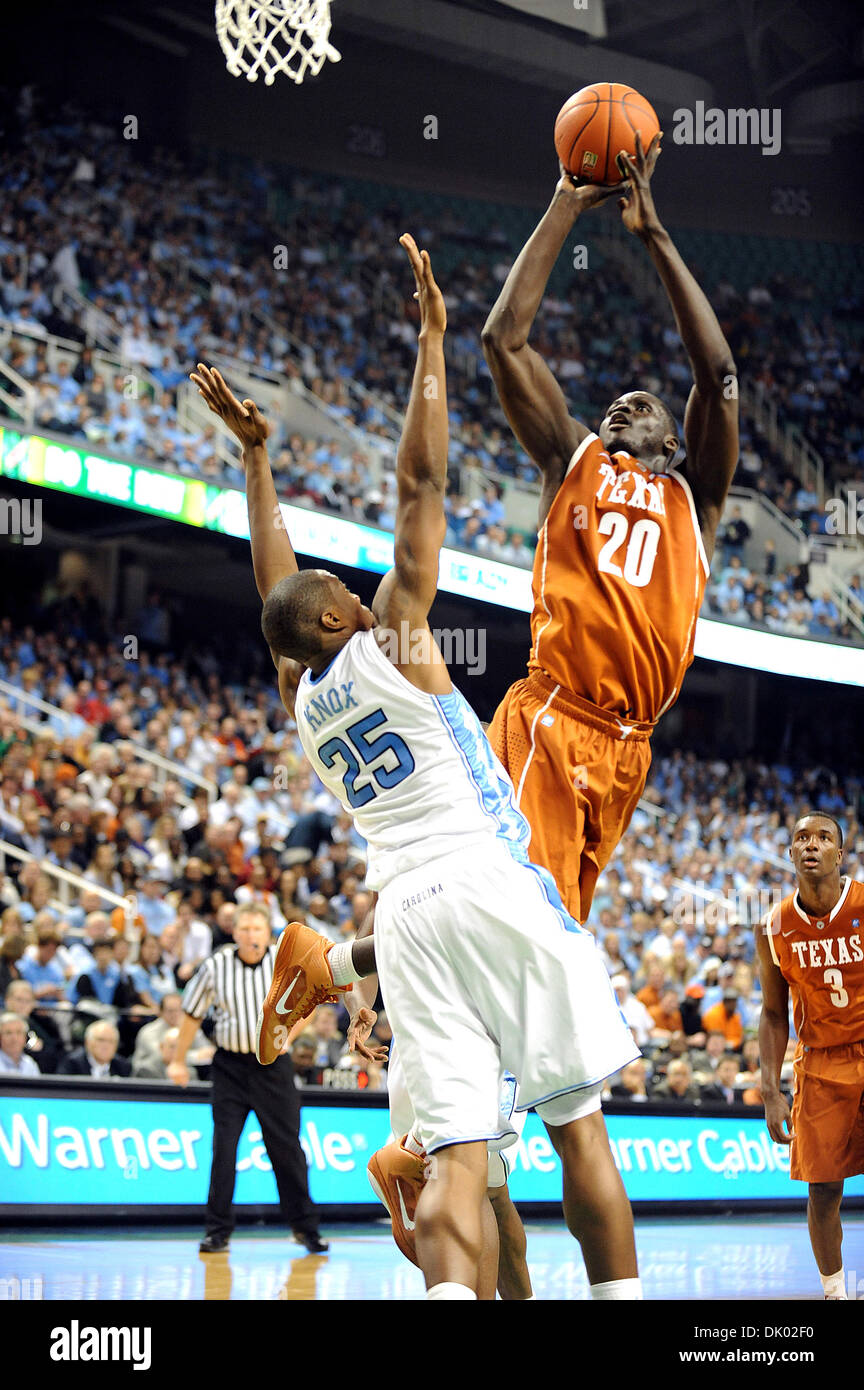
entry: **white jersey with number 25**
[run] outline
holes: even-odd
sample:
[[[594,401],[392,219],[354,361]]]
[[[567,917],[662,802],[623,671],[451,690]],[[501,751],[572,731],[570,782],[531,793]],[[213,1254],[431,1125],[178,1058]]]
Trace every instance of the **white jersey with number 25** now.
[[[298,686],[294,713],[303,749],[321,780],[353,817],[358,830],[368,843],[367,885],[377,892],[395,877],[455,850],[492,839],[505,842],[516,862],[527,863],[528,824],[516,806],[513,785],[494,753],[472,709],[457,690],[437,696],[424,693],[408,682],[384,655],[372,630],[355,634],[319,676],[305,672]]]

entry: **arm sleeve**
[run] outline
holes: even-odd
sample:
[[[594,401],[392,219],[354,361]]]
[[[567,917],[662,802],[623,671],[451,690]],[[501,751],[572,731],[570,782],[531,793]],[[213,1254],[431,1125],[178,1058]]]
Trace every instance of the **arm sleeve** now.
[[[215,983],[211,958],[206,958],[185,989],[182,1002],[184,1012],[194,1018],[203,1020],[215,999]]]

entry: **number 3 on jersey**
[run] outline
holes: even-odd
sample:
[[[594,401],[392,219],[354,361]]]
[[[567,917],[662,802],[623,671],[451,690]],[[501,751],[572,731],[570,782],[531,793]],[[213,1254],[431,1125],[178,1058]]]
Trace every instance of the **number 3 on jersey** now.
[[[346,766],[342,781],[350,804],[354,809],[363,806],[378,795],[372,780],[383,790],[391,789],[402,781],[414,770],[415,764],[413,756],[401,737],[392,731],[385,732],[372,739],[368,737],[371,731],[386,723],[386,715],[380,708],[345,729],[345,738],[335,736],[326,741],[318,751],[318,756],[325,767],[332,768],[339,757]],[[372,769],[371,764],[389,752],[396,758],[395,764],[388,766],[382,764]],[[370,769],[371,776],[358,784],[362,769]]]
[[[628,517],[621,512],[609,511],[603,514],[598,525],[599,534],[611,536],[599,553],[597,564],[599,571],[621,577],[636,587],[644,587],[650,582],[658,549],[661,529],[657,522],[647,518],[640,518],[630,527]],[[622,567],[613,558],[626,541],[626,550]]]

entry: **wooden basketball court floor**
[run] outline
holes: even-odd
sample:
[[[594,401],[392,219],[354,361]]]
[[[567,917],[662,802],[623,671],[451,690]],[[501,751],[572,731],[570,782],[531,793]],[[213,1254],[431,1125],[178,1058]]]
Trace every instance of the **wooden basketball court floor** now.
[[[34,1228],[7,1230],[0,1241],[0,1287],[6,1298],[87,1301],[311,1300],[332,1301],[397,1301],[423,1298],[421,1273],[403,1259],[393,1243],[387,1222],[348,1225],[333,1223],[322,1230],[331,1243],[329,1255],[308,1256],[278,1227],[238,1227],[227,1255],[199,1256],[200,1227]],[[645,1297],[652,1300],[821,1300],[821,1288],[814,1265],[804,1215],[749,1215],[637,1219],[637,1242]],[[526,1222],[530,1273],[538,1300],[586,1300],[587,1283],[579,1249],[558,1221]],[[864,1212],[845,1213],[844,1264],[857,1297],[864,1297]]]

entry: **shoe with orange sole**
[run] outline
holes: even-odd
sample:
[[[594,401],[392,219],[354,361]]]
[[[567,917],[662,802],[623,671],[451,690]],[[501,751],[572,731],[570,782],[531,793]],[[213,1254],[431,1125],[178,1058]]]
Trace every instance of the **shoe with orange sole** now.
[[[300,922],[290,922],[279,938],[271,987],[258,1015],[256,1046],[256,1057],[262,1065],[271,1065],[283,1051],[293,1028],[323,1002],[338,1002],[339,997],[351,990],[352,985],[335,987],[327,959],[332,943],[325,937]]]
[[[399,1249],[408,1260],[419,1267],[414,1234],[417,1203],[426,1181],[427,1158],[425,1153],[418,1155],[405,1148],[407,1135],[400,1140],[393,1140],[371,1156],[367,1168],[368,1179],[375,1193],[390,1215],[394,1239]]]

